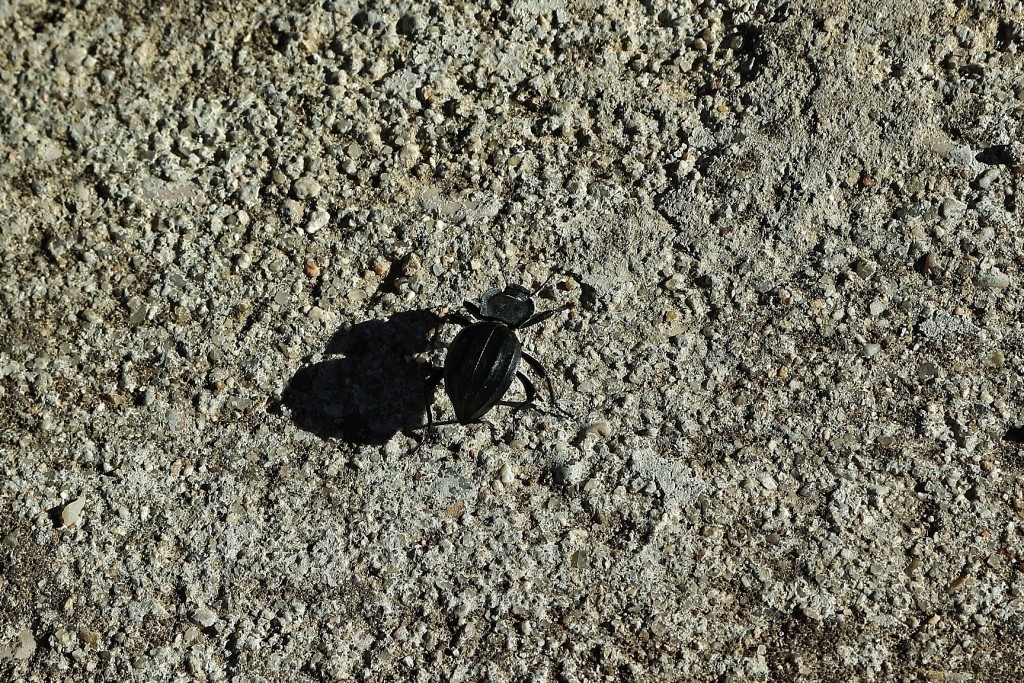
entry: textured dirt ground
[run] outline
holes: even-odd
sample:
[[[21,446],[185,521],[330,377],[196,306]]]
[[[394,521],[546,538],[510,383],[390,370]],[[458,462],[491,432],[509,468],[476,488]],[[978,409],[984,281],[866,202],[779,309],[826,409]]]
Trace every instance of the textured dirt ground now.
[[[1019,681],[1024,647],[1024,246],[1024,6],[1019,2],[688,2],[294,3],[0,2],[0,677],[5,680],[462,681]],[[455,333],[447,327],[428,340],[441,315],[495,285],[540,286],[538,308],[570,307],[521,336],[549,371],[567,414],[497,408],[485,424],[403,433],[424,420],[424,379]],[[437,416],[451,418],[449,401],[437,391]]]

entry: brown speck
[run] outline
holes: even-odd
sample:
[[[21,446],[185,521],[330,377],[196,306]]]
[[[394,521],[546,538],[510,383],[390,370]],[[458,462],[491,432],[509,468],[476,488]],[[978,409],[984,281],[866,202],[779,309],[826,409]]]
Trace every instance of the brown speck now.
[[[970,578],[968,574],[964,573],[955,579],[950,583],[946,589],[946,593],[950,594],[954,592],[966,583],[967,583]]]
[[[930,251],[921,256],[915,265],[918,272],[924,275],[929,275],[935,266],[935,259],[936,261],[935,253]]]
[[[452,519],[457,519],[463,514],[466,504],[464,500],[460,500],[446,508],[445,515]]]
[[[401,271],[406,276],[411,276],[421,272],[422,267],[420,258],[414,253],[410,253],[401,260]]]
[[[307,277],[314,279],[320,276],[320,268],[318,264],[313,260],[307,260],[304,267],[304,271]]]
[[[866,172],[862,172],[859,181],[860,186],[865,189],[871,188],[875,186],[876,182],[872,176]]]
[[[379,277],[386,276],[390,269],[390,264],[386,262],[380,262],[375,265],[373,270],[375,274]]]

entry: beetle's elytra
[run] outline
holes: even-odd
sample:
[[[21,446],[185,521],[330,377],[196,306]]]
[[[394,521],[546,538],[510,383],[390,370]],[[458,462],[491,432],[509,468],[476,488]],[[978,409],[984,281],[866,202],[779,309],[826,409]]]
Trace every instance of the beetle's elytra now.
[[[521,359],[522,347],[514,332],[504,324],[491,321],[481,321],[464,328],[450,345],[444,367],[445,390],[451,400],[456,417],[460,423],[466,424],[477,420],[502,398],[513,382]]]
[[[535,385],[518,369],[522,359],[547,383],[553,408],[555,404],[553,388],[547,375],[539,361],[524,352],[515,331],[543,322],[567,306],[536,313],[531,293],[520,285],[509,285],[504,289],[490,288],[481,295],[479,306],[467,300],[464,307],[479,321],[475,322],[460,314],[450,314],[444,320],[464,326],[449,347],[443,369],[430,378],[429,391],[443,376],[446,392],[452,404],[458,423],[465,424],[477,421],[503,399],[514,379],[518,377],[526,393],[526,399],[514,405],[518,409],[528,406],[536,397]],[[428,406],[428,424],[432,424],[431,410]]]

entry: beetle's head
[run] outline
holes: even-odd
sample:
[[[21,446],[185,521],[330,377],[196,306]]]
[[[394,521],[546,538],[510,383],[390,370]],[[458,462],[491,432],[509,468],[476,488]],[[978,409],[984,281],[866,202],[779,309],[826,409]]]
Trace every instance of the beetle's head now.
[[[480,300],[480,313],[482,318],[501,322],[514,329],[525,323],[534,314],[534,306],[530,291],[519,285],[509,285],[503,290],[496,288],[489,289],[482,294]]]

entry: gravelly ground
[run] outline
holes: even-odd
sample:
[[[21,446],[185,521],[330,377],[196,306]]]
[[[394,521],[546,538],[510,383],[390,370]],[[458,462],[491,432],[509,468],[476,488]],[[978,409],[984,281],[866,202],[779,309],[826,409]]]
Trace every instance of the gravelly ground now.
[[[0,593],[0,678],[6,680],[465,681],[1020,681],[1024,648],[1024,294],[1024,6],[1021,2],[705,3],[562,2],[274,4],[97,2],[0,2]],[[488,424],[403,433],[423,421],[425,377],[455,333],[446,327],[428,342],[441,314],[497,284],[539,285],[553,275],[537,299],[540,309],[571,306],[522,337],[549,369],[567,413],[493,411]],[[439,390],[437,416],[452,416]]]

